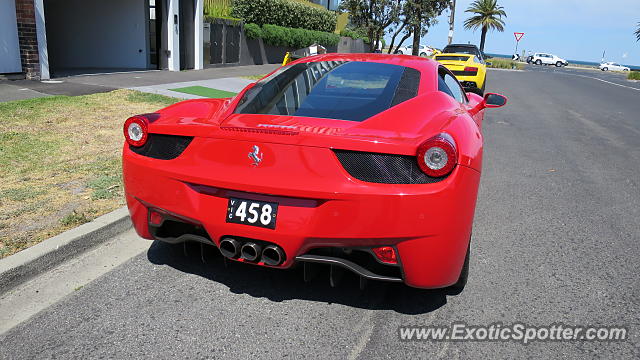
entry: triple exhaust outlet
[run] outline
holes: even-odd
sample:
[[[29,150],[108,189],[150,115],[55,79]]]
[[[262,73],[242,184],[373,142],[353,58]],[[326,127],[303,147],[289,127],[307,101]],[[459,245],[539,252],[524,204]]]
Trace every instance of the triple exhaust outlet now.
[[[233,238],[228,237],[221,240],[220,245],[220,250],[223,256],[234,259],[239,257],[249,262],[255,262],[260,261],[269,266],[276,266],[281,264],[284,259],[284,253],[281,248],[275,245],[269,245],[263,248],[261,245],[253,242],[249,242],[241,243],[237,240]]]

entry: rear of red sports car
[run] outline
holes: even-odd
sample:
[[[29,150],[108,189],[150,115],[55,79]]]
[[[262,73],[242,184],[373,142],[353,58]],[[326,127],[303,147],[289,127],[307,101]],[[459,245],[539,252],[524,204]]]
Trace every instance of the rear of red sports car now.
[[[134,226],[141,237],[169,242],[197,241],[217,246],[224,256],[239,261],[286,269],[295,264],[329,264],[332,270],[347,269],[366,279],[402,282],[414,287],[437,288],[453,285],[459,280],[468,251],[481,168],[482,147],[480,98],[473,95],[461,102],[442,89],[445,71],[434,62],[407,56],[364,55],[323,55],[306,58],[282,68],[246,89],[235,98],[185,101],[154,113],[132,117],[125,125],[123,167],[126,196]]]

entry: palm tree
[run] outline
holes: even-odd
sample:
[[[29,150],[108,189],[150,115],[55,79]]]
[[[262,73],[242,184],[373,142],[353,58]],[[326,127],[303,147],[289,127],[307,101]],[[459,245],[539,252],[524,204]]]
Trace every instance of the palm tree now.
[[[635,32],[636,38],[637,36],[637,41],[640,41],[640,21],[638,24],[638,28]]]
[[[496,0],[475,0],[465,12],[476,14],[475,15],[467,19],[464,24],[465,29],[474,29],[481,28],[481,36],[480,51],[484,53],[484,47],[486,35],[489,30],[497,30],[501,32],[504,31],[504,21],[502,17],[507,17],[506,13],[503,9],[503,7],[498,5]]]

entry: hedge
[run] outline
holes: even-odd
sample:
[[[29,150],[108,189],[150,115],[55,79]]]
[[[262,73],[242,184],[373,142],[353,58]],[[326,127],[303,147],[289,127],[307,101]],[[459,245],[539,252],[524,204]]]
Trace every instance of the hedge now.
[[[630,80],[640,80],[640,72],[638,71],[630,71],[627,78]]]
[[[261,26],[267,24],[277,25],[282,27],[295,28],[328,32],[332,32],[336,29],[337,16],[335,12],[330,11],[306,5],[302,3],[286,0],[234,0],[232,4],[231,16],[242,19],[246,23],[254,23]]]
[[[362,34],[362,33],[352,29],[346,28],[339,32],[341,36],[345,37],[349,37],[353,39],[362,39],[365,43],[369,44],[371,42],[367,35]]]
[[[259,25],[249,23],[244,26],[246,36],[251,39],[262,38],[265,43],[271,45],[297,48],[301,48],[309,46],[315,43],[325,46],[336,46],[340,39],[339,35],[332,33],[317,31],[303,29],[289,28],[268,24],[261,27]]]

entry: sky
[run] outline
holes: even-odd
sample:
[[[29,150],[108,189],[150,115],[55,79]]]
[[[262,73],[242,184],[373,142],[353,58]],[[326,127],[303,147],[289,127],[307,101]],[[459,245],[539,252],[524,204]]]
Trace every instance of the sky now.
[[[548,52],[569,60],[600,62],[603,53],[606,49],[605,61],[612,61],[630,65],[640,65],[640,42],[637,42],[634,33],[640,20],[640,0],[498,0],[498,4],[502,6],[507,14],[505,30],[501,33],[496,31],[488,32],[485,47],[485,53],[513,54],[515,47],[514,31],[526,33],[518,45],[518,54],[525,50],[535,52]],[[472,15],[464,12],[473,0],[457,0],[454,36],[454,42],[459,43],[471,42],[479,46],[480,40],[480,31],[464,30],[463,21]],[[440,48],[446,46],[449,28],[448,19],[449,12],[445,11],[438,19],[438,23],[430,28],[428,33],[420,43]],[[405,41],[405,45],[410,44],[410,39]]]

